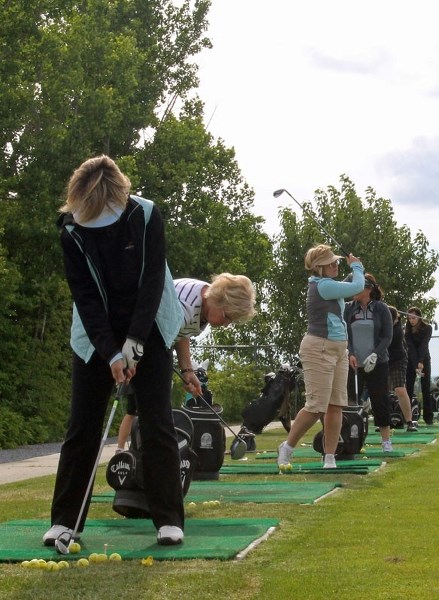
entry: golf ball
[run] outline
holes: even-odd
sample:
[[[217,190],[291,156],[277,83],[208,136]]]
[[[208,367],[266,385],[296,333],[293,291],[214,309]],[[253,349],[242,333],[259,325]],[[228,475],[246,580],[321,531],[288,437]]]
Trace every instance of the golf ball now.
[[[87,567],[89,566],[89,562],[88,559],[84,558],[80,558],[79,560],[78,558],[77,565],[79,567]]]
[[[78,553],[81,551],[81,547],[79,543],[75,542],[71,542],[69,546],[69,552],[73,554]]]
[[[99,555],[96,553],[91,553],[88,558],[91,563],[99,562]]]
[[[116,553],[112,553],[109,557],[109,560],[112,561],[121,561],[122,559],[121,555],[120,554],[115,552]]]

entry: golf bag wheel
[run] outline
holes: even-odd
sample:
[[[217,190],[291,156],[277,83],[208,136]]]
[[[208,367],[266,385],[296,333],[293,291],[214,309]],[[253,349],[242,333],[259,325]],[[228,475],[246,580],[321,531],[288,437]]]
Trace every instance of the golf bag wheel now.
[[[245,426],[242,426],[237,435],[245,441],[247,447],[247,451],[255,451],[256,449],[256,445],[255,434],[247,429]]]
[[[391,421],[391,428],[396,429],[403,429],[404,427],[404,419],[401,413],[391,413],[390,419]]]

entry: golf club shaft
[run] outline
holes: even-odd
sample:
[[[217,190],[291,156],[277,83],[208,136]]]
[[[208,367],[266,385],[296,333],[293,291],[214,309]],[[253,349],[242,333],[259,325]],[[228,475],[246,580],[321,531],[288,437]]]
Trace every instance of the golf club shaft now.
[[[396,309],[399,314],[402,314],[407,316],[411,315],[419,318],[423,320],[424,322],[425,323],[429,325],[434,326],[435,330],[439,329],[436,321],[427,322],[423,317],[419,317],[419,316],[412,312],[412,313],[405,312],[398,309]]]
[[[327,236],[340,250],[345,256],[349,256],[349,252],[346,251],[341,245],[323,226],[313,215],[313,214],[305,209],[302,204],[297,201],[288,190],[284,189],[279,189],[281,190],[277,190],[272,194],[276,197],[278,197],[284,192],[289,195],[300,208],[301,208],[302,212],[312,219],[318,226]]]
[[[197,395],[195,399],[201,400],[208,409],[215,414],[218,418],[228,430],[232,433],[234,437],[240,441],[245,441],[236,434],[232,429],[214,408],[207,402],[203,396]],[[188,383],[177,369],[174,366],[173,370],[180,378],[185,385],[189,384]]]
[[[107,423],[101,442],[101,444],[98,453],[88,484],[73,532],[71,538],[74,539],[78,531],[90,491],[92,487],[103,450],[119,401],[123,394],[126,385],[123,383],[118,386],[116,395]]]

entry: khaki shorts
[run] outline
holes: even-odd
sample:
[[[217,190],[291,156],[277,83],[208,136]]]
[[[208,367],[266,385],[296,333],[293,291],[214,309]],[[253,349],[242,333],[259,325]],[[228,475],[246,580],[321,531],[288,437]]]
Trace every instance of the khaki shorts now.
[[[299,353],[303,369],[306,401],[304,408],[311,413],[326,412],[329,404],[339,406],[347,406],[348,402],[347,387],[347,380],[349,367],[346,341],[334,341],[306,334],[301,343]]]

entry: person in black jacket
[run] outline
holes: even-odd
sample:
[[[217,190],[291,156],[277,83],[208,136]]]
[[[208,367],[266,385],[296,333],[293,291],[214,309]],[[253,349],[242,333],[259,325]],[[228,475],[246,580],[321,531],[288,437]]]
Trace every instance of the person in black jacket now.
[[[158,544],[175,544],[183,542],[184,512],[178,444],[174,428],[171,404],[172,358],[172,343],[182,324],[183,316],[165,259],[164,225],[160,212],[153,202],[129,194],[130,182],[113,160],[104,155],[85,161],[73,174],[69,182],[66,202],[62,208],[58,223],[66,276],[74,301],[71,341],[73,355],[71,408],[67,431],[61,450],[51,510],[52,526],[43,537],[44,545],[54,545],[60,535],[82,533],[92,495],[85,496],[99,450],[107,406],[115,384],[130,383],[136,395],[143,454],[143,472],[146,500],[157,534]],[[86,503],[78,528],[77,523],[84,499]]]
[[[417,427],[412,420],[412,410],[410,398],[407,392],[406,386],[407,356],[407,350],[403,330],[399,313],[395,307],[389,305],[388,307],[391,313],[393,322],[393,334],[392,341],[388,348],[389,358],[389,390],[393,390],[398,399],[399,405],[405,421],[407,425],[407,431],[412,432],[417,431]]]
[[[429,344],[432,334],[432,327],[422,319],[422,313],[420,309],[416,307],[410,307],[407,312],[408,315],[405,330],[405,338],[408,349],[408,362],[406,380],[407,391],[410,398],[413,398],[414,387],[416,376],[421,376],[422,404],[422,409],[424,421],[428,425],[433,424],[433,406],[430,391],[431,381],[431,359],[429,349]]]
[[[389,361],[388,348],[391,342],[393,333],[393,326],[391,314],[387,306],[382,300],[384,294],[373,275],[365,273],[365,286],[362,292],[355,295],[352,302],[346,303],[344,315],[348,330],[348,343],[350,371],[348,380],[349,396],[354,397],[355,372],[358,378],[358,396],[361,396],[365,384],[369,393],[375,424],[379,429],[382,437],[382,446],[384,453],[393,451],[390,435],[391,416],[388,398],[388,383]]]

